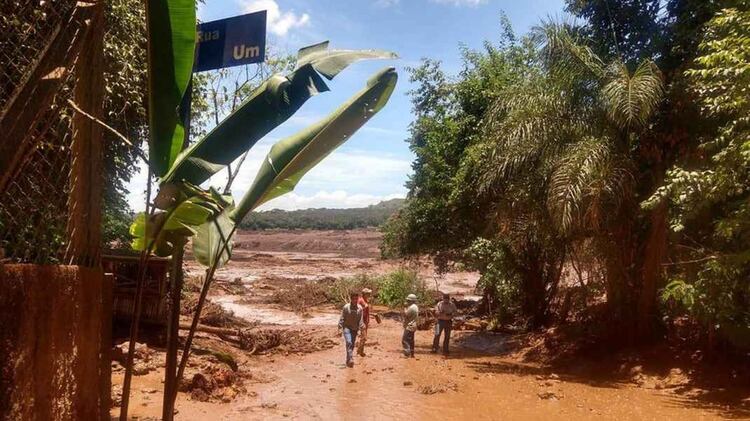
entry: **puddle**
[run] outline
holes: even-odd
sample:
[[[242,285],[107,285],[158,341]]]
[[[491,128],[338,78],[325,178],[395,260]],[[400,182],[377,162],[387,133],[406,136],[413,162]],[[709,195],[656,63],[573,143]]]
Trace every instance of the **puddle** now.
[[[232,311],[236,317],[240,317],[249,321],[258,321],[263,324],[290,325],[328,325],[333,326],[337,325],[339,318],[338,313],[317,313],[308,317],[304,317],[294,312],[281,310],[277,308],[261,304],[250,304],[238,303],[243,297],[236,295],[225,295],[210,298],[212,301],[222,306],[225,310]]]

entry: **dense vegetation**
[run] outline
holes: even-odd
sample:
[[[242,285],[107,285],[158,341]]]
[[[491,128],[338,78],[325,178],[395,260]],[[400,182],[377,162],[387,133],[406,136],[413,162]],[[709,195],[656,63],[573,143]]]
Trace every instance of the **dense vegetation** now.
[[[573,302],[582,318],[605,320],[612,337],[632,343],[655,338],[675,318],[685,315],[712,339],[716,333],[737,345],[750,338],[750,271],[748,85],[750,74],[750,18],[747,1],[647,0],[602,1],[568,0],[568,11],[582,19],[577,22],[543,21],[528,34],[518,38],[504,19],[499,43],[487,43],[482,51],[463,50],[464,69],[454,77],[444,74],[438,62],[427,59],[411,71],[413,108],[416,118],[411,127],[410,148],[416,154],[406,207],[386,223],[384,249],[390,255],[432,254],[438,262],[457,261],[478,269],[489,306],[502,322],[522,322],[535,329],[565,318]]]
[[[334,230],[376,227],[381,226],[393,214],[403,206],[404,199],[392,199],[377,204],[362,208],[336,209],[320,208],[289,211],[279,210],[252,212],[244,219],[240,227],[244,229],[256,230],[279,229],[325,229]]]

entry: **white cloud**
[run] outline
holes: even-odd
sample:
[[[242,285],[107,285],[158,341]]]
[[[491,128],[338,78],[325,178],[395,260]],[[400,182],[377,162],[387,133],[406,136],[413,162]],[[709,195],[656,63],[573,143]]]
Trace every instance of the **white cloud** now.
[[[404,185],[411,170],[411,163],[408,158],[402,158],[372,151],[358,150],[335,151],[304,176],[297,186],[296,190],[264,204],[261,209],[265,210],[277,208],[288,210],[316,207],[341,208],[366,206],[397,197],[405,197],[407,192]],[[252,185],[255,176],[271,147],[279,139],[273,136],[268,136],[256,144],[250,151],[245,162],[235,180],[232,191],[237,202]],[[147,169],[145,165],[140,165],[138,173],[129,184],[128,202],[133,210],[140,211],[144,210],[144,194]],[[221,171],[212,177],[203,187],[213,186],[222,189],[226,182],[226,171]],[[153,192],[158,189],[154,185]]]
[[[309,25],[310,21],[310,17],[308,13],[297,14],[292,10],[282,11],[278,3],[274,0],[251,0],[242,3],[243,11],[247,13],[263,10],[267,10],[267,21],[268,29],[273,33],[279,36],[284,36],[288,33],[290,29],[303,27]]]
[[[328,192],[345,191],[355,198],[369,197],[376,202],[383,197],[395,194],[406,195],[404,184],[411,169],[410,161],[366,151],[335,151],[303,177],[295,191],[287,195],[297,194],[299,204],[299,197],[312,195],[322,191]],[[271,147],[278,139],[264,139],[251,150],[233,185],[233,193],[237,201],[250,188],[257,172]],[[224,186],[226,177],[223,171],[210,179],[210,185]],[[324,196],[317,196],[318,204],[325,207]]]
[[[462,6],[475,7],[479,6],[479,5],[487,3],[488,0],[429,0],[435,3],[444,4],[450,4],[458,7]]]
[[[376,0],[373,4],[377,7],[386,8],[398,5],[400,2],[400,0]]]

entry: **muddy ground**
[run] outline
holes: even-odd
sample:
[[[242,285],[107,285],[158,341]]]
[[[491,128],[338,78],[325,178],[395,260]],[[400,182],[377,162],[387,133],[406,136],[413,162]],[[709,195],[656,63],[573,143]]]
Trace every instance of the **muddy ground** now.
[[[196,339],[197,354],[192,360],[177,400],[178,420],[357,419],[544,419],[729,419],[750,418],[750,393],[745,376],[724,366],[696,365],[665,348],[552,362],[553,358],[538,358],[540,347],[549,352],[554,333],[515,335],[469,330],[453,331],[452,352],[448,357],[430,353],[431,330],[417,332],[417,358],[408,360],[400,355],[401,326],[397,320],[385,316],[381,325],[372,321],[366,358],[357,358],[355,368],[345,368],[343,343],[337,333],[338,308],[330,303],[308,302],[300,310],[285,291],[296,293],[309,282],[324,282],[359,274],[383,274],[404,265],[417,269],[429,285],[474,300],[477,273],[458,272],[439,277],[427,262],[380,261],[378,252],[379,234],[372,230],[348,231],[312,231],[239,234],[232,262],[218,273],[218,280],[210,295],[215,310],[231,310],[238,319],[232,320],[222,314],[203,321],[230,331],[252,336],[243,343],[237,337],[201,332]],[[134,419],[158,418],[161,413],[163,352],[156,341],[140,348],[131,396],[130,413]],[[124,373],[120,364],[113,361],[115,398]],[[187,275],[196,277],[202,269],[188,262]],[[375,309],[384,316],[392,314],[386,308]],[[116,406],[111,415],[120,413]]]

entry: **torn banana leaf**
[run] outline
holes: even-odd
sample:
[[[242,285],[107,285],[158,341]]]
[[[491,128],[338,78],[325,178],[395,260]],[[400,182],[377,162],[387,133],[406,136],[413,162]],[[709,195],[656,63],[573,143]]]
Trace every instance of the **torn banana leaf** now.
[[[186,186],[185,189],[190,196],[186,198],[184,190],[175,194],[179,201],[165,211],[160,211],[149,216],[142,212],[138,214],[130,228],[130,233],[134,238],[131,245],[134,250],[141,251],[150,248],[158,256],[168,256],[172,254],[175,248],[184,244],[188,238],[198,233],[201,226],[217,218],[227,209],[233,208],[233,202],[230,196],[223,196],[214,190],[210,191],[194,190],[194,186]]]
[[[397,74],[394,68],[387,68],[380,71],[368,80],[367,86],[351,98],[343,105],[324,119],[309,128],[276,143],[266,157],[252,185],[230,217],[236,222],[241,221],[245,215],[262,204],[285,193],[292,191],[303,175],[348,139],[386,104],[396,85]]]
[[[385,59],[394,58],[395,54],[383,51],[328,50],[328,42],[301,49],[299,55],[299,66],[288,76],[274,75],[254,90],[243,103],[205,136],[181,153],[167,175],[163,177],[163,182],[175,182],[184,181],[199,185],[211,176],[224,168],[252,147],[259,140],[290,117],[310,98],[318,93],[328,91],[328,87],[318,72],[330,79],[353,62],[364,59]]]

